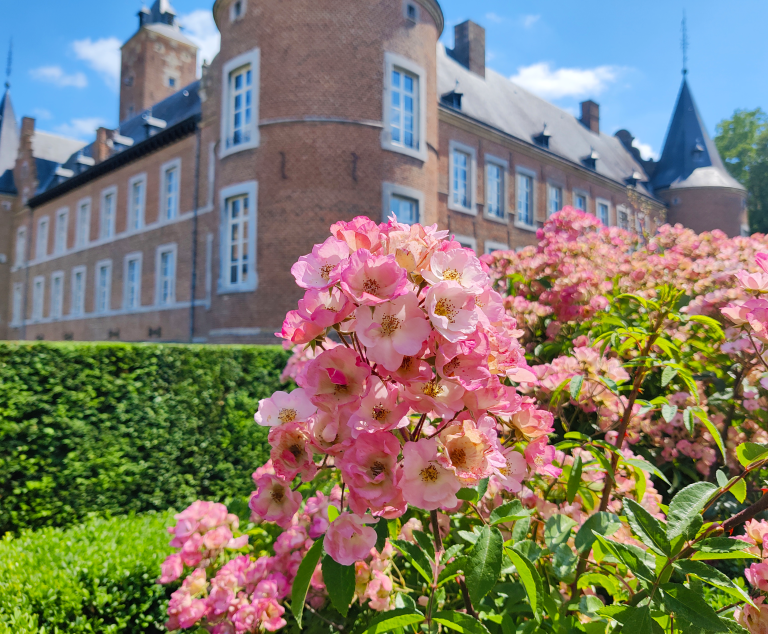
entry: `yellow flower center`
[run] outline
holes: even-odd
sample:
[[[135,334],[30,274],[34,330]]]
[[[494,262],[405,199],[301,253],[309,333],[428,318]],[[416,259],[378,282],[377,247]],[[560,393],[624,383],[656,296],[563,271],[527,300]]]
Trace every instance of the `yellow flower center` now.
[[[328,281],[330,277],[330,274],[335,267],[335,265],[329,264],[321,265],[320,272],[321,277],[325,280]]]
[[[403,360],[399,369],[401,371],[406,372],[410,370],[413,364],[413,357],[409,356],[404,356]]]
[[[434,310],[435,315],[447,318],[450,323],[455,323],[455,318],[458,312],[450,301],[442,297],[436,304]]]
[[[461,274],[455,269],[448,269],[444,271],[443,276],[444,279],[450,281],[457,281],[461,279]]]
[[[429,463],[430,465],[422,470],[421,469],[420,476],[423,482],[429,483],[433,483],[438,480],[439,474],[437,469],[434,464]]]
[[[372,412],[372,418],[375,420],[380,422],[385,421],[388,416],[391,412],[380,404],[374,406]]]
[[[462,448],[457,448],[449,452],[449,456],[453,465],[457,467],[462,467],[466,465],[466,451]]]
[[[285,408],[280,410],[277,418],[283,423],[289,423],[294,421],[297,417],[297,410],[290,408]]]
[[[377,295],[380,290],[380,286],[378,282],[372,279],[366,278],[363,284],[363,288],[364,292],[369,293],[367,294]]]
[[[444,389],[442,385],[438,384],[434,379],[424,384],[422,391],[426,396],[430,397],[435,398],[441,395]]]
[[[394,332],[400,328],[401,321],[395,317],[391,315],[385,315],[381,322],[381,331],[382,335],[387,336],[391,336]]]

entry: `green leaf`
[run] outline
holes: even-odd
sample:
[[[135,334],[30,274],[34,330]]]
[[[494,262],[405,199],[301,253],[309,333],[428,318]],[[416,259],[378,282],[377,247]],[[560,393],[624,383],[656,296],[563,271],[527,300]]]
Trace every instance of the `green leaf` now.
[[[554,550],[559,544],[564,543],[570,538],[571,530],[577,524],[573,519],[565,515],[559,514],[554,514],[546,521],[544,532],[545,542],[550,550]]]
[[[744,559],[761,559],[761,557],[744,551],[732,551],[720,553],[709,553],[700,551],[694,553],[690,560],[698,561],[721,560]]]
[[[590,595],[586,595],[581,597],[579,604],[579,612],[588,616],[594,617],[598,611],[605,606],[599,597]]]
[[[670,543],[666,536],[666,530],[663,524],[649,513],[646,509],[631,499],[624,498],[624,510],[631,528],[637,537],[647,546],[659,555],[663,555],[670,556],[672,552]]]
[[[469,556],[461,556],[463,557],[458,557],[444,568],[440,573],[438,577],[438,586],[442,585],[448,581],[456,577],[460,571],[465,571],[469,562]]]
[[[743,503],[745,501],[747,493],[747,488],[745,479],[741,478],[734,483],[729,490],[732,493],[739,503]]]
[[[622,588],[617,580],[613,577],[600,573],[588,573],[579,577],[578,584],[579,589],[595,585],[603,587],[611,596],[617,596],[622,590]]]
[[[690,407],[689,407],[684,410],[683,415],[683,419],[684,425],[690,436],[693,436],[694,432],[694,424],[692,411]]]
[[[525,508],[520,500],[515,499],[496,508],[491,512],[490,517],[491,525],[495,525],[526,518],[530,516],[531,512]]]
[[[472,502],[476,502],[478,499],[478,491],[473,488],[462,488],[456,493],[456,497],[461,500]]]
[[[344,566],[338,563],[327,554],[323,557],[322,568],[323,580],[329,595],[332,604],[345,618],[347,614],[355,592],[355,565]]]
[[[666,404],[662,406],[661,411],[662,416],[667,423],[670,423],[676,414],[677,414],[678,406]]]
[[[603,546],[625,565],[636,577],[652,584],[655,580],[655,576],[645,561],[646,553],[637,547],[630,545],[612,541],[605,538],[601,535],[595,533],[598,541]]]
[[[318,562],[323,551],[323,540],[318,539],[312,545],[305,555],[300,564],[293,583],[291,601],[291,609],[296,619],[299,629],[302,627],[302,619],[305,600],[311,579],[315,571]]]
[[[687,621],[694,626],[712,632],[728,632],[728,629],[702,595],[679,584],[669,583],[661,585],[664,603],[668,610],[675,613],[677,617]]]
[[[333,522],[338,517],[340,513],[339,510],[335,505],[332,504],[328,506],[328,514],[329,522]]]
[[[666,366],[662,372],[661,383],[661,387],[666,387],[676,375],[677,371],[674,367]]]
[[[722,553],[740,551],[745,550],[753,545],[742,540],[725,537],[715,537],[706,539],[692,545],[695,550],[706,553]]]
[[[436,613],[432,617],[433,621],[441,624],[448,629],[454,630],[463,634],[490,634],[487,628],[481,622],[470,615],[454,611],[444,611]]]
[[[476,488],[478,493],[478,500],[483,498],[488,488],[489,478],[483,478],[478,484]]]
[[[618,517],[612,513],[606,512],[597,512],[588,518],[580,528],[577,533],[575,539],[575,544],[576,548],[579,553],[589,552],[596,538],[595,533],[605,536],[609,536],[613,534],[621,527],[621,523]]]
[[[572,466],[567,485],[566,498],[569,504],[573,503],[581,483],[582,467],[583,466],[581,456],[578,456],[574,461]]]
[[[628,459],[622,458],[620,462],[643,470],[649,472],[658,477],[667,484],[671,486],[671,484],[665,475],[655,466],[649,462],[641,459],[633,458]]]
[[[754,605],[753,601],[745,591],[734,583],[728,576],[716,569],[700,561],[684,560],[678,560],[673,563],[673,566],[684,574],[694,576],[711,585],[722,589],[741,600]]]
[[[738,446],[736,450],[738,461],[746,468],[758,461],[768,458],[768,445],[763,445],[755,443],[747,442]]]
[[[375,546],[378,552],[381,553],[386,544],[386,540],[389,536],[389,530],[388,523],[386,519],[380,518],[378,522],[374,526],[377,536],[377,540]]]
[[[710,482],[696,482],[689,485],[676,494],[669,505],[667,532],[667,537],[670,541],[681,535],[690,537],[689,532],[699,514],[702,510],[711,496],[719,488]]]
[[[553,550],[552,569],[556,577],[562,581],[569,582],[573,580],[573,576],[578,558],[573,552],[570,546],[566,544],[561,544]]]
[[[726,474],[719,468],[716,472],[716,477],[718,485],[723,488],[730,482]]]
[[[478,534],[470,531],[460,530],[456,532],[462,539],[472,544],[476,543],[478,539]]]
[[[512,532],[512,540],[516,543],[525,540],[530,529],[530,518],[525,518],[515,522]]]
[[[359,634],[379,634],[401,628],[416,624],[421,623],[425,620],[423,614],[417,610],[406,607],[384,612],[373,619],[368,627]]]
[[[485,525],[481,531],[478,539],[473,549],[465,572],[466,584],[473,604],[478,605],[480,601],[494,586],[500,574],[503,554],[503,538],[499,529]]]
[[[514,550],[533,563],[538,559],[542,552],[542,548],[538,544],[531,540],[525,540],[518,542],[513,545]]]
[[[646,605],[642,607],[635,607],[624,622],[622,631],[634,634],[653,634],[653,628],[652,626],[653,620],[651,616],[650,607]]]
[[[426,555],[422,549],[417,545],[404,540],[391,540],[392,545],[400,551],[405,559],[411,564],[428,583],[433,582],[432,572],[432,568]]]
[[[534,614],[537,614],[539,607],[539,593],[543,591],[542,581],[533,563],[527,558],[519,554],[513,549],[506,548],[505,551],[517,570],[519,576],[528,596],[530,607]]]
[[[415,540],[422,549],[429,557],[430,559],[434,559],[435,557],[434,545],[432,540],[432,536],[422,531],[417,530],[413,530],[412,533]]]
[[[693,408],[693,414],[700,419],[714,439],[724,459],[726,459],[726,454],[725,449],[720,432],[714,424],[709,419],[703,409],[698,407]]]
[[[584,379],[584,375],[575,375],[570,381],[569,388],[569,392],[571,397],[574,401],[578,401],[579,396],[583,385]]]

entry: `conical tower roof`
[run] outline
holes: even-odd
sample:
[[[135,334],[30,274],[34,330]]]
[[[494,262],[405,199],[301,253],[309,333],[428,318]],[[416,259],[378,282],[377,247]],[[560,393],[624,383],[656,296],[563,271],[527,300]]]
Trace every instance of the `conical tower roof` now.
[[[19,144],[19,133],[10,95],[10,89],[6,83],[5,92],[0,103],[0,176],[7,170],[14,168],[17,157]]]
[[[694,100],[686,78],[684,76],[674,113],[670,123],[660,160],[656,167],[653,177],[653,187],[657,190],[669,188],[676,189],[706,187],[724,187],[744,190],[743,186],[728,173],[714,143],[709,136]]]

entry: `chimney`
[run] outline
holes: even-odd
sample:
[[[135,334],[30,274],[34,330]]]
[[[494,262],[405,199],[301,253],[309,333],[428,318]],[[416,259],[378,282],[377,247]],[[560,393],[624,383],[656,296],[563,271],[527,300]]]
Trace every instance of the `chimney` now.
[[[481,26],[469,20],[455,26],[454,34],[454,47],[450,54],[453,58],[471,71],[485,78],[485,29]]]
[[[591,100],[581,102],[581,123],[590,130],[595,133],[599,133],[599,104]]]
[[[93,157],[96,164],[100,163],[110,157],[110,148],[108,144],[108,130],[103,127],[99,127],[96,132],[96,140],[93,149]]]

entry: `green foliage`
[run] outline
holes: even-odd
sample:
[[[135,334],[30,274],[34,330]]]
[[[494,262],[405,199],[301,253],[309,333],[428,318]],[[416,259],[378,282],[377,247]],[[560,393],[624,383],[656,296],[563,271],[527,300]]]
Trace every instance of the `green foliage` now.
[[[23,530],[18,536],[6,535],[0,542],[0,633],[28,634],[81,633],[137,633],[162,632],[167,600],[172,590],[154,583],[160,573],[160,564],[171,550],[168,545],[169,537],[164,527],[172,523],[171,513],[151,514],[139,516],[117,517],[108,519],[94,518],[83,524],[66,529],[46,528],[36,531]]]
[[[26,527],[63,526],[82,520],[91,511],[116,514],[185,507],[197,498],[218,500],[245,495],[253,489],[249,474],[267,459],[266,430],[255,425],[252,417],[259,400],[282,388],[279,376],[288,356],[280,347],[38,343],[0,345],[0,534]]]

